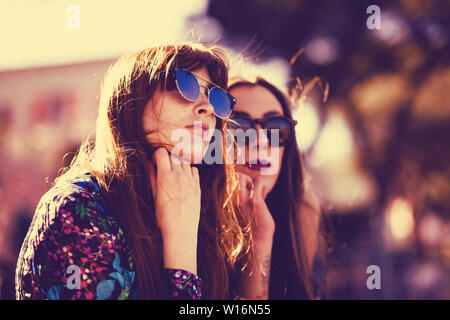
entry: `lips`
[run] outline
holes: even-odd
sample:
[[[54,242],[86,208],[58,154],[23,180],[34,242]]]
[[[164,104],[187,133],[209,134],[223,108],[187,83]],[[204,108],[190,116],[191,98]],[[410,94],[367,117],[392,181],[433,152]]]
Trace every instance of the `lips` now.
[[[257,163],[246,163],[247,168],[251,169],[249,170],[259,171],[263,169],[266,169],[271,167],[271,163],[268,161],[262,161],[258,159],[256,162]],[[254,162],[253,160],[252,162]]]
[[[189,125],[185,127],[189,129],[194,129],[194,133],[196,131],[195,129],[201,128],[202,130],[202,136],[205,137],[206,137],[206,133],[207,133],[210,127],[207,124],[203,123],[202,124],[200,127],[197,123],[194,127],[194,125]]]

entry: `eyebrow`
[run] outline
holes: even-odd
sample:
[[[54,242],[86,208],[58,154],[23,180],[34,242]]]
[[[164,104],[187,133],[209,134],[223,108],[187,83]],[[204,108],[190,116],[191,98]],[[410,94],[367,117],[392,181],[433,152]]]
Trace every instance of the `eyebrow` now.
[[[263,114],[263,117],[278,116],[283,115],[278,111],[270,111]],[[242,111],[233,111],[233,114],[239,116],[247,117],[251,117],[249,113]]]

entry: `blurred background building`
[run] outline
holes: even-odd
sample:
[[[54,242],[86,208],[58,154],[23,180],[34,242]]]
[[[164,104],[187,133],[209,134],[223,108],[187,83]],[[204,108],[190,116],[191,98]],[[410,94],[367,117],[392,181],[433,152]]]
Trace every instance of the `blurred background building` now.
[[[450,28],[449,24],[450,4],[448,0],[346,1],[316,0],[216,0],[126,1],[108,1],[23,0],[0,3],[0,32],[4,48],[0,54],[0,284],[2,299],[14,299],[14,271],[18,252],[37,204],[61,168],[67,165],[83,139],[93,132],[97,111],[97,99],[102,79],[109,65],[119,56],[141,48],[178,40],[214,41],[244,55],[253,56],[254,66],[272,82],[283,85],[295,77],[300,77],[304,85],[318,76],[322,82],[311,90],[305,103],[295,107],[294,116],[299,121],[298,140],[308,168],[308,180],[320,197],[330,238],[328,284],[331,298],[339,299],[450,299],[450,139]],[[368,290],[366,268],[377,264],[381,269],[381,290]],[[374,4],[381,8],[381,29],[367,29],[367,7]],[[303,48],[295,61],[290,60]]]

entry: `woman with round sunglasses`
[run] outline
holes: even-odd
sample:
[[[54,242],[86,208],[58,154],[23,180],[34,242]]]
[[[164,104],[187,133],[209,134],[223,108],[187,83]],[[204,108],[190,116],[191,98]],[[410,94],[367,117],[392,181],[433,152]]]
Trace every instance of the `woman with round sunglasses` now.
[[[321,266],[319,243],[320,206],[317,198],[311,190],[306,189],[302,161],[295,137],[296,121],[292,119],[290,100],[282,91],[262,78],[258,78],[254,82],[237,78],[229,87],[229,91],[237,100],[228,128],[232,130],[256,130],[258,135],[248,135],[246,139],[235,139],[238,148],[245,159],[244,163],[236,165],[236,169],[240,175],[240,206],[255,213],[252,234],[255,244],[257,256],[256,262],[249,270],[253,270],[253,274],[244,272],[241,276],[241,284],[249,279],[258,279],[253,286],[240,285],[238,295],[245,298],[256,299],[308,299],[322,297],[322,284],[315,280],[313,274],[313,264]]]
[[[209,140],[205,132],[209,127],[224,131],[224,121],[231,113],[236,100],[222,88],[227,84],[228,71],[223,49],[215,46],[184,43],[150,48],[121,58],[109,68],[102,85],[96,127],[95,142],[85,141],[70,166],[55,181],[54,185],[42,198],[21,249],[16,272],[16,294],[18,299],[217,299],[228,298],[229,275],[234,263],[250,247],[250,236],[243,231],[241,223],[246,223],[232,204],[235,174],[232,166],[197,164],[193,149],[185,148],[182,154],[172,154],[176,142],[171,138],[176,129],[192,133],[192,141],[198,138],[195,122],[201,122],[202,155],[208,146]]]

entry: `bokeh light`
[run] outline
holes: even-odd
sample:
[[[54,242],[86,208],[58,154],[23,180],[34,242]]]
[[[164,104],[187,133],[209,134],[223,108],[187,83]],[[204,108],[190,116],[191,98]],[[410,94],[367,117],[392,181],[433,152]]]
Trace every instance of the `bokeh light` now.
[[[405,199],[399,198],[393,200],[388,209],[386,215],[386,220],[388,224],[393,237],[397,240],[404,240],[411,236],[414,230],[415,224],[412,206],[410,202]]]
[[[352,153],[354,145],[351,131],[349,127],[348,123],[341,112],[332,112],[325,123],[315,146],[310,159],[310,164],[316,167],[320,166],[327,162],[341,161],[347,159]]]
[[[293,112],[293,118],[298,121],[298,123],[295,129],[297,142],[301,151],[305,152],[309,150],[315,141],[316,138],[319,131],[320,124],[320,120],[315,105],[309,101],[305,102],[295,108]]]
[[[400,15],[392,11],[386,10],[382,10],[381,15],[381,28],[372,30],[369,34],[374,36],[378,40],[388,45],[392,46],[403,42],[407,40],[410,35],[411,31],[409,26],[405,19]]]
[[[321,65],[325,65],[329,64],[333,62],[337,59],[339,53],[339,49],[336,40],[331,37],[319,37],[315,38],[308,42],[305,48],[305,54],[309,60],[316,64]]]

